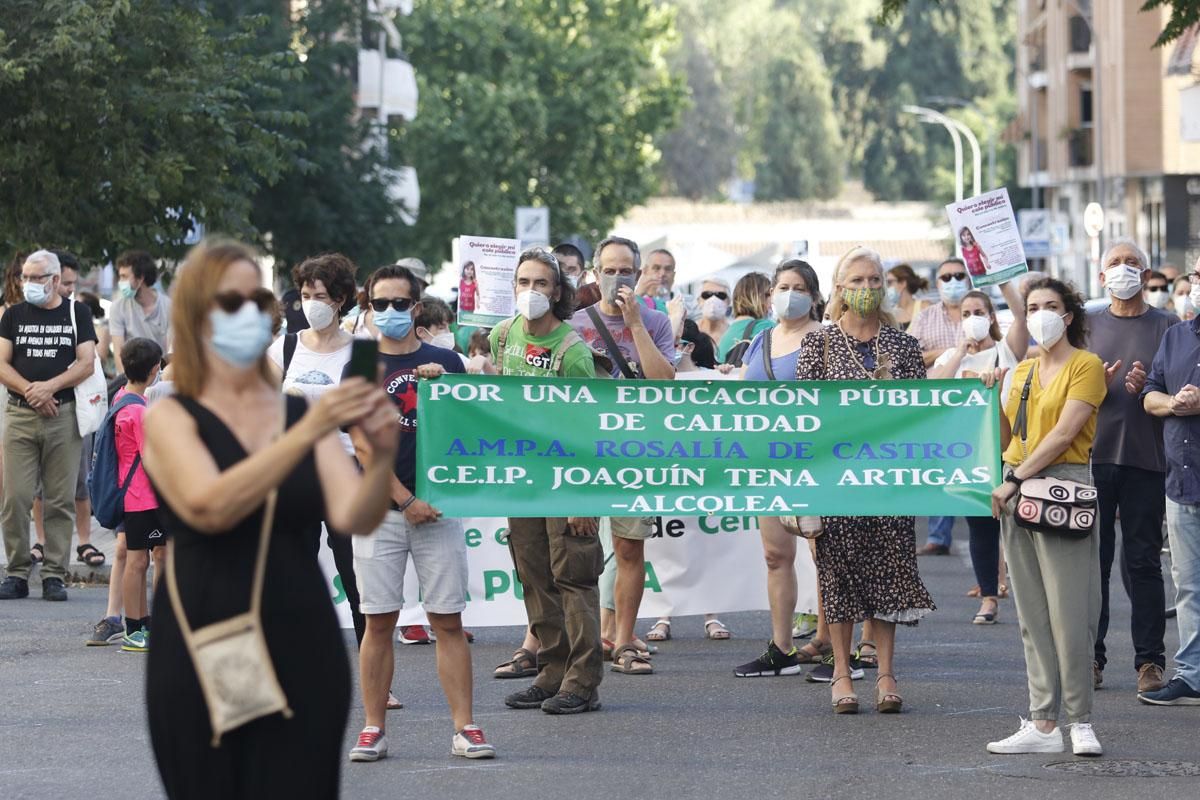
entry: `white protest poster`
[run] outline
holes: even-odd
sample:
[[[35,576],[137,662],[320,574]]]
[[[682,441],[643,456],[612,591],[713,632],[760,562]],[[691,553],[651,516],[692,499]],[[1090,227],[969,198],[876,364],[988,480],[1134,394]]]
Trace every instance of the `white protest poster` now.
[[[513,282],[519,254],[519,242],[515,239],[474,236],[463,236],[458,239],[457,266],[459,273],[458,312],[457,321],[460,326],[491,327],[514,314]]]
[[[712,516],[708,517],[664,517],[656,522],[654,536],[646,542],[646,575],[645,592],[639,616],[648,617],[767,610],[766,570],[756,516]],[[507,530],[506,518],[463,518],[468,560],[468,602],[462,618],[466,627],[523,626],[527,621],[523,599],[523,588],[516,576],[507,545],[501,543]],[[796,569],[799,583],[798,612],[817,613],[816,573],[807,541],[797,539]],[[342,628],[352,627],[349,609],[341,579],[336,572],[331,552],[322,537],[320,560]],[[415,568],[410,559],[404,583],[405,608],[400,612],[398,625],[426,624]]]
[[[1006,189],[1003,188],[947,205],[946,209],[950,225],[974,287],[978,288],[1006,282],[1028,271],[1020,230]]]

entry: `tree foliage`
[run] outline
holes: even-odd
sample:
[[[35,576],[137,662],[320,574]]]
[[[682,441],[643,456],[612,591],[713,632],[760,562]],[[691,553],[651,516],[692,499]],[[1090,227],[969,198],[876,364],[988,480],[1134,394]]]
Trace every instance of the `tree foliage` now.
[[[421,94],[418,118],[392,130],[392,140],[419,174],[422,199],[418,224],[405,231],[406,252],[436,264],[449,257],[451,238],[459,234],[504,235],[513,230],[514,208],[523,205],[550,207],[553,238],[577,234],[593,239],[607,230],[619,214],[646,198],[655,187],[656,138],[673,126],[683,100],[682,82],[670,75],[664,56],[674,37],[671,11],[653,0],[442,0],[415,4],[412,15],[397,20],[407,57],[415,67]]]
[[[211,229],[250,237],[249,211],[256,188],[280,178],[293,143],[279,128],[293,121],[295,113],[250,102],[262,85],[281,85],[296,77],[294,60],[285,52],[255,53],[251,46],[262,20],[245,16],[236,28],[214,36],[211,17],[201,7],[159,0],[5,0],[0,18],[0,242],[8,248],[55,244],[98,259],[130,246],[148,247],[164,254],[179,254],[193,218]]]

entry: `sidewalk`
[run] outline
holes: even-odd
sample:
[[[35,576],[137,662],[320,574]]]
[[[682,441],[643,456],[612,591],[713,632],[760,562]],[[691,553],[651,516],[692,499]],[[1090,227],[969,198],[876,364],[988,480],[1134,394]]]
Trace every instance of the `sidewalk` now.
[[[105,555],[106,559],[105,563],[98,567],[92,567],[78,561],[76,549],[79,545],[78,536],[74,535],[69,553],[68,576],[68,584],[108,584],[110,572],[116,549],[116,538],[115,533],[104,528],[93,518],[92,522],[91,543]],[[30,588],[41,588],[41,572],[40,565],[35,565],[30,576]],[[36,543],[36,533],[31,522],[30,529],[30,544]]]

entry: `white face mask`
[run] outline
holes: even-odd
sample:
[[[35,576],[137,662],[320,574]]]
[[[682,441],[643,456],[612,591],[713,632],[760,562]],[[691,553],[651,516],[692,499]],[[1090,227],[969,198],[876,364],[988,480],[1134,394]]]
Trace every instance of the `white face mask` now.
[[[990,336],[991,322],[987,316],[972,315],[963,319],[962,326],[965,336],[970,340],[974,342],[979,342],[984,340]]]
[[[1158,291],[1152,292],[1148,291],[1144,293],[1144,298],[1148,305],[1157,309],[1161,309],[1166,306],[1170,299],[1169,293],[1165,291]]]
[[[1191,287],[1188,297],[1194,310],[1194,308],[1200,307],[1200,285],[1194,283]]]
[[[1033,339],[1043,348],[1050,348],[1060,340],[1066,331],[1065,315],[1060,315],[1048,309],[1041,309],[1028,317],[1028,328]]]
[[[728,309],[728,303],[717,297],[710,297],[702,302],[701,311],[702,315],[705,319],[714,320],[723,318],[727,315]]]
[[[580,281],[580,276],[571,274],[566,274],[564,273],[563,277],[569,285],[573,288],[578,289]]]
[[[1141,280],[1142,270],[1125,265],[1118,265],[1104,270],[1105,284],[1105,289],[1114,297],[1121,300],[1127,300],[1136,295],[1141,288]]]
[[[813,298],[808,293],[789,290],[775,292],[772,296],[772,309],[779,320],[792,320],[805,317],[810,314],[813,304]]]
[[[951,305],[957,305],[969,291],[968,285],[966,279],[953,279],[949,281],[943,281],[939,280],[939,292],[942,300]]]
[[[1188,314],[1194,310],[1195,306],[1192,302],[1190,295],[1180,295],[1175,297],[1175,304],[1176,312],[1181,319],[1186,320]]]
[[[536,320],[541,318],[550,310],[551,304],[548,296],[533,290],[526,290],[519,293],[516,298],[516,306],[519,314],[529,320]]]
[[[450,350],[453,350],[455,343],[455,338],[453,332],[446,331],[431,337],[428,343],[433,346]]]
[[[323,301],[315,300],[305,300],[301,305],[303,313],[311,328],[315,331],[323,330],[335,322],[337,317],[335,309]]]

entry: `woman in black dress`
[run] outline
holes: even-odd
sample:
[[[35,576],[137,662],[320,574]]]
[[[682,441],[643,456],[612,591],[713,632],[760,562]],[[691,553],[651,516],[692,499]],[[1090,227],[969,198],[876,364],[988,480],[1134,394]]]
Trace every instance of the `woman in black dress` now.
[[[895,624],[913,625],[935,607],[918,574],[913,517],[842,517],[823,517],[824,533],[816,541],[816,564],[823,607],[832,641],[835,664],[831,688],[835,713],[857,713],[859,704],[851,682],[850,652],[854,623],[869,620],[877,649],[879,673],[876,686],[876,708],[883,713],[899,713],[902,704],[893,673]],[[917,340],[892,326],[890,317],[882,309],[884,274],[879,254],[866,248],[855,248],[842,257],[835,272],[835,288],[828,312],[834,323],[805,337],[797,367],[798,380],[855,380],[924,379],[926,372]]]
[[[327,519],[338,531],[371,532],[387,511],[392,462],[398,439],[397,419],[384,392],[359,378],[347,379],[310,408],[298,397],[282,401],[279,390],[269,379],[263,355],[270,341],[271,294],[262,288],[262,274],[251,251],[235,243],[213,243],[192,250],[177,279],[173,310],[175,398],[159,402],[147,413],[143,461],[159,496],[172,541],[182,607],[193,630],[247,612],[266,497],[278,489],[262,603],[262,628],[274,668],[294,716],[266,715],[228,732],[214,748],[207,706],[174,612],[165,610],[156,615],[147,681],[150,734],[162,779],[169,798],[336,798],[350,691],[349,665],[326,583],[303,534],[313,519]],[[339,427],[358,424],[379,455],[361,476],[337,439]],[[172,609],[163,581],[154,607]]]

